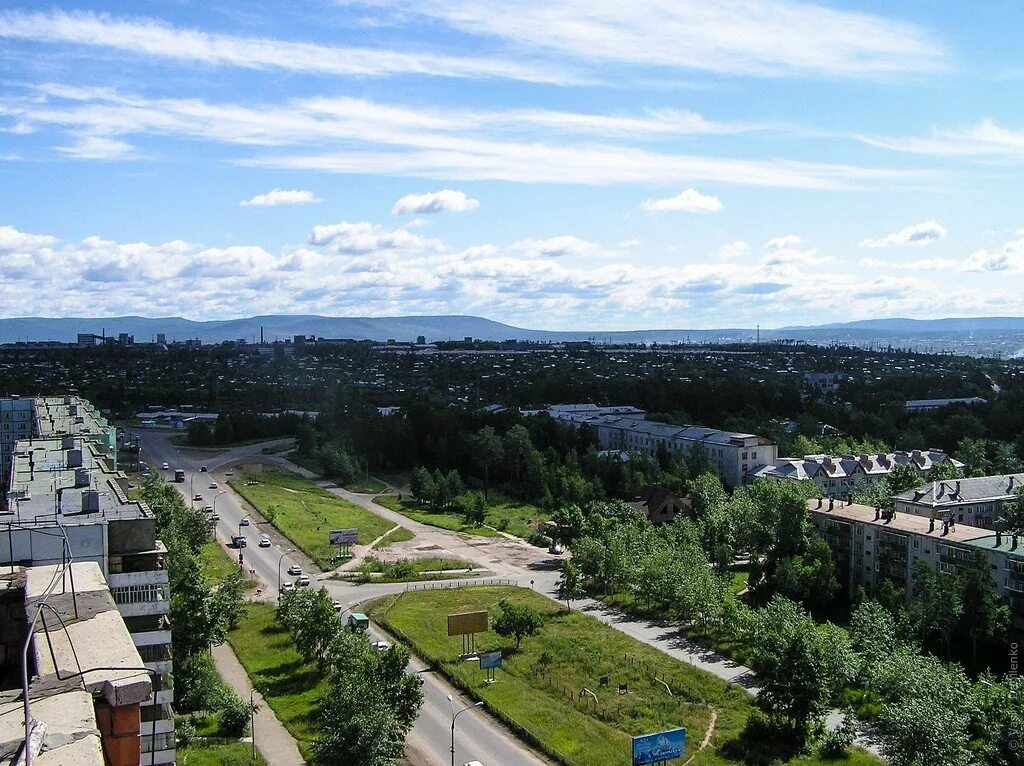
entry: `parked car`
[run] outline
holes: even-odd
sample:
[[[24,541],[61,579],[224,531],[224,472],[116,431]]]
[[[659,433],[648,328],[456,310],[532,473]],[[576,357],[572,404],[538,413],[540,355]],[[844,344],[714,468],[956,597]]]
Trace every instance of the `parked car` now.
[[[243,517],[239,523],[240,526],[249,526],[251,522],[249,518],[250,517]]]
[[[161,466],[162,469],[164,470],[168,470],[169,468],[169,463],[165,462],[163,462]]]
[[[332,606],[337,613],[343,610],[343,604],[337,600],[332,600]]]
[[[293,576],[302,575],[303,571],[300,565],[294,564],[288,568],[288,574]]]
[[[559,544],[554,544],[548,548],[548,553],[556,555],[561,555],[564,551],[563,547]]]
[[[373,645],[377,650],[382,652],[387,651],[390,647],[390,643],[382,640],[378,640],[373,643]]]
[[[280,588],[280,592],[283,593],[291,592],[295,590],[295,585],[291,582],[286,582],[282,583]]]
[[[231,470],[229,470],[225,472],[225,476],[229,477],[233,477],[234,476],[234,472]]]
[[[262,548],[271,547],[271,539],[265,535],[261,537],[258,545]]]
[[[305,587],[310,585],[310,578],[306,575],[300,575],[296,581],[297,586],[301,587]]]

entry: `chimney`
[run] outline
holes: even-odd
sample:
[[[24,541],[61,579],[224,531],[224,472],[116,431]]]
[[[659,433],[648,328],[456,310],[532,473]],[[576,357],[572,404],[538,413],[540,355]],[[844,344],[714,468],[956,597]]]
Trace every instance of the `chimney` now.
[[[996,546],[997,548],[1001,547],[1002,543],[1002,536],[1001,531],[997,530],[996,533]]]
[[[1012,544],[1011,549],[1016,550],[1018,542],[1018,533],[1017,535],[1016,533],[1012,535]]]
[[[874,518],[876,521],[880,519],[880,508],[876,506],[875,509],[875,514]]]
[[[929,533],[934,532],[935,525],[935,521],[934,517],[932,517],[929,522]]]
[[[823,507],[823,501],[821,497],[818,497],[817,502],[817,508],[820,509]]]
[[[72,435],[66,435],[62,437],[62,449],[69,450],[74,449],[75,445],[75,437]]]
[[[1008,489],[1009,491],[1013,491],[1014,487],[1014,476],[1010,474],[1009,478]]]
[[[946,485],[944,481],[943,481],[939,483],[939,491],[937,497],[942,495],[946,493]]]
[[[74,468],[82,466],[82,453],[81,449],[71,449],[66,451],[65,456],[66,460],[64,465],[68,468]]]
[[[961,484],[960,480],[956,480],[955,487],[955,493],[958,497],[960,494],[961,488]]]
[[[90,471],[86,468],[77,468],[75,471],[75,487],[88,487],[90,484]]]
[[[82,492],[82,506],[81,510],[84,512],[98,512],[100,507],[99,498],[99,491],[95,489],[87,489]]]
[[[829,496],[829,503],[828,510],[832,512],[834,505],[834,497]]]
[[[847,498],[847,505],[852,506],[853,502],[853,495],[854,494],[850,493]]]

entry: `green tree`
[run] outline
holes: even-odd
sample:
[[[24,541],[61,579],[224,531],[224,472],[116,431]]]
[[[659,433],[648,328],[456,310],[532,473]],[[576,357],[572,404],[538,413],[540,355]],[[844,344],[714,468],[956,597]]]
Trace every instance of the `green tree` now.
[[[1011,534],[1024,535],[1024,487],[1016,487],[1013,498],[1003,503],[1001,514],[999,521],[1005,531]]]
[[[910,610],[911,624],[922,643],[937,645],[944,653],[948,654],[951,641],[963,614],[963,604],[961,592],[957,578],[953,575],[937,572],[919,559],[913,566],[914,584],[914,592]]]
[[[499,614],[494,620],[492,626],[495,632],[501,636],[513,636],[516,641],[516,649],[519,649],[522,638],[535,634],[542,625],[542,616],[537,610],[526,604],[522,604],[506,600],[502,600],[499,604]]]
[[[579,568],[573,559],[566,559],[562,561],[560,569],[559,592],[559,597],[566,602],[567,611],[571,611],[570,601],[584,596],[583,579]]]
[[[489,499],[490,475],[492,468],[500,464],[504,455],[504,449],[501,440],[491,426],[486,426],[476,433],[472,441],[472,447],[475,460],[484,473],[484,488],[485,498]]]
[[[698,519],[702,519],[708,515],[719,511],[724,507],[727,497],[717,473],[707,472],[695,477],[691,483],[689,495],[694,515]]]
[[[1012,617],[1008,605],[997,594],[997,586],[992,577],[987,556],[979,551],[974,551],[965,567],[959,569],[957,575],[962,607],[960,633],[970,637],[972,648],[972,655],[976,660],[979,641],[999,641],[1005,636],[1012,623]]]
[[[990,466],[987,457],[986,445],[984,439],[964,437],[957,444],[955,452],[958,457],[965,465],[965,472],[968,477],[984,476],[988,474]]]

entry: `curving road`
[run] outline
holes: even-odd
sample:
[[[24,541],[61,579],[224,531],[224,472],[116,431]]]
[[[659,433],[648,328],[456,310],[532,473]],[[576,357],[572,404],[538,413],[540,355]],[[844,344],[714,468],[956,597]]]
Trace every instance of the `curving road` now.
[[[255,459],[265,462],[280,462],[262,454],[263,447],[282,442],[270,442],[222,450],[199,450],[180,447],[169,441],[174,432],[133,428],[131,433],[140,437],[144,458],[171,482],[175,468],[185,470],[185,482],[173,484],[190,503],[194,492],[203,495],[202,505],[214,505],[220,519],[216,526],[217,539],[226,545],[240,528],[250,545],[241,551],[245,570],[254,570],[262,585],[259,598],[276,600],[279,566],[282,579],[290,579],[285,571],[295,563],[311,574],[317,570],[301,552],[292,550],[291,544],[274,527],[255,518],[246,503],[227,487],[227,473],[240,463]],[[414,766],[444,766],[451,763],[451,731],[452,709],[459,710],[471,703],[441,678],[428,671],[420,661],[414,657],[409,668],[423,679],[424,701],[418,718],[407,740],[407,754]],[[541,766],[550,763],[520,742],[491,717],[474,708],[458,716],[456,729],[454,762],[459,766],[475,759],[487,766]],[[319,584],[323,586],[350,611],[365,601],[402,590],[404,584],[369,584],[361,586],[318,577]],[[392,513],[370,503],[370,498],[346,493],[346,497],[390,519]],[[259,548],[256,544],[261,533],[269,535],[273,543],[270,548]],[[472,546],[458,545],[460,556],[469,558]],[[402,517],[402,524],[415,533],[420,526]],[[245,516],[252,519],[251,526],[239,528],[239,523]],[[539,576],[521,572],[525,584]],[[164,461],[170,466],[165,472],[159,468]],[[215,491],[208,487],[215,480],[219,486]],[[202,465],[209,471],[200,472]]]

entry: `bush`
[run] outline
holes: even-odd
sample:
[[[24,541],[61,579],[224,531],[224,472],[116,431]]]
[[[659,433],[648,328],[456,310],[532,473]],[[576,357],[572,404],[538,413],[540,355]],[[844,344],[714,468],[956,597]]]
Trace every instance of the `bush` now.
[[[550,547],[553,543],[552,538],[539,532],[533,532],[526,541],[535,546],[546,549]]]
[[[416,570],[412,562],[405,559],[401,559],[391,566],[389,571],[390,577],[397,579],[408,578],[413,578],[416,574]]]
[[[249,725],[251,712],[248,705],[236,694],[225,687],[219,711],[220,715],[221,732],[226,736],[240,738],[246,733]]]
[[[184,748],[189,747],[196,742],[198,736],[196,728],[192,722],[187,718],[179,720],[175,726],[175,730],[178,748]]]
[[[841,724],[837,725],[834,729],[828,730],[823,734],[819,742],[819,754],[826,759],[837,759],[843,757],[854,742],[856,731],[851,716],[847,716]]]

